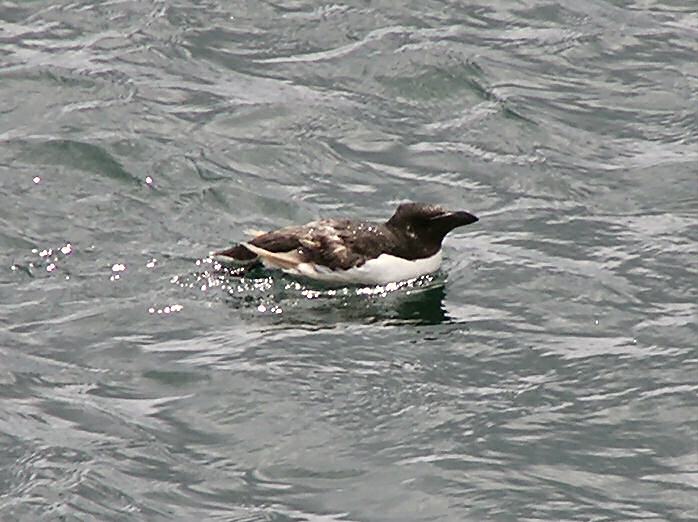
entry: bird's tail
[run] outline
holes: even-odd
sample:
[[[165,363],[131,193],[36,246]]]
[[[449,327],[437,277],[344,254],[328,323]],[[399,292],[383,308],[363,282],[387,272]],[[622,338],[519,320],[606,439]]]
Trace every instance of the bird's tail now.
[[[269,268],[275,268],[285,270],[293,270],[300,264],[304,262],[304,260],[301,254],[298,250],[292,250],[288,252],[272,252],[251,244],[244,242],[240,244],[260,258],[263,264]]]
[[[211,253],[211,257],[215,260],[225,264],[230,264],[243,266],[252,264],[258,261],[258,256],[253,252],[244,246],[244,244],[240,244],[225,250]]]

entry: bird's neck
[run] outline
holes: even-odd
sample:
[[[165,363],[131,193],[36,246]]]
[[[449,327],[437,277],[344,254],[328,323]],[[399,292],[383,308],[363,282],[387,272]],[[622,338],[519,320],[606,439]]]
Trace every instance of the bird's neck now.
[[[432,236],[426,237],[417,233],[408,227],[396,227],[388,225],[391,230],[398,240],[399,250],[398,254],[403,258],[412,259],[420,259],[433,256],[441,249],[441,245],[443,238],[436,238]]]

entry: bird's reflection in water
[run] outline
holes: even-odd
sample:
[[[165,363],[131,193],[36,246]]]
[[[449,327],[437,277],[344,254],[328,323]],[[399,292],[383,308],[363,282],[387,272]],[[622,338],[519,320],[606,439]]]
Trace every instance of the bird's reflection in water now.
[[[429,325],[444,323],[450,320],[446,313],[443,302],[445,297],[445,288],[443,284],[435,286],[416,292],[397,297],[395,310],[397,319],[413,322],[418,324]]]

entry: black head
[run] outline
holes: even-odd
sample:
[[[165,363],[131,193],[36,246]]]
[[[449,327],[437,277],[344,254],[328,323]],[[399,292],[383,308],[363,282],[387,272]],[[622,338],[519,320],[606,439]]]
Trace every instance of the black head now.
[[[449,211],[437,205],[411,202],[400,204],[394,214],[386,223],[391,229],[404,233],[408,236],[421,241],[433,243],[439,248],[444,237],[455,228],[479,221],[477,217],[465,211]]]

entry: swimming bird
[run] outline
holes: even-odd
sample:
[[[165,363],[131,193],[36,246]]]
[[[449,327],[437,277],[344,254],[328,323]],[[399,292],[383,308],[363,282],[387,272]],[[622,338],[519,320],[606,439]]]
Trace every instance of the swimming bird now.
[[[477,217],[467,211],[449,211],[438,205],[409,202],[399,205],[393,215],[384,223],[338,219],[322,219],[299,226],[290,226],[268,232],[254,232],[252,239],[213,254],[214,259],[226,264],[251,265],[259,263],[270,269],[278,269],[290,275],[304,277],[326,283],[353,284],[383,284],[411,279],[436,271],[442,262],[442,240],[452,229],[479,221]]]

